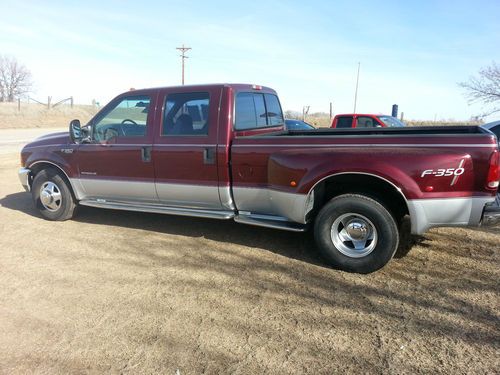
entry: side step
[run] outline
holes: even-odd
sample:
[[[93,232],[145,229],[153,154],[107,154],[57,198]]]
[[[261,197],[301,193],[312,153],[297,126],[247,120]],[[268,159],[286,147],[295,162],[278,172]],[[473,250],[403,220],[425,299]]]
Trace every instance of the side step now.
[[[284,218],[277,216],[266,215],[250,214],[244,214],[240,213],[234,217],[234,220],[239,223],[251,225],[271,228],[284,230],[296,232],[303,232],[306,230],[307,226],[304,224],[297,223],[288,221]]]
[[[235,215],[233,211],[211,210],[204,209],[184,208],[171,207],[154,204],[142,203],[142,204],[122,202],[101,200],[93,200],[90,199],[86,200],[82,200],[78,203],[85,206],[120,210],[144,212],[166,214],[194,217],[217,219],[232,219]]]

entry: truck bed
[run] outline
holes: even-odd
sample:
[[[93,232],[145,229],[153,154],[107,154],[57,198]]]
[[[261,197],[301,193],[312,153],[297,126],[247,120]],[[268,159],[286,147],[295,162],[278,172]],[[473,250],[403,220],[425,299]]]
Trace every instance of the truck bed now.
[[[488,131],[478,126],[422,126],[420,127],[392,128],[373,128],[369,129],[353,128],[340,129],[336,128],[322,128],[314,130],[290,130],[253,136],[259,138],[269,136],[306,136],[310,137],[321,136],[369,136],[373,135],[388,136],[396,136],[400,137],[404,136],[449,135],[458,136],[463,135],[468,137],[472,135],[480,135],[489,134]]]

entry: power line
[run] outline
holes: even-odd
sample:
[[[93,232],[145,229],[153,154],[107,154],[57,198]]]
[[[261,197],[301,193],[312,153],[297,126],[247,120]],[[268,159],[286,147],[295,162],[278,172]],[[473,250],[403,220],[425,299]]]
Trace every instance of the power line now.
[[[184,85],[185,67],[185,59],[187,59],[189,57],[185,55],[186,52],[192,49],[193,48],[187,47],[185,47],[183,43],[182,47],[177,47],[176,49],[182,52],[180,56],[182,61],[182,85]]]

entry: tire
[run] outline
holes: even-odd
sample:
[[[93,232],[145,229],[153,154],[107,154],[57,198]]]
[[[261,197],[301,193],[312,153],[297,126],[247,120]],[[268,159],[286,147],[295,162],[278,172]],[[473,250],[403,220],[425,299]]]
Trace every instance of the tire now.
[[[74,198],[69,185],[63,177],[54,169],[49,168],[41,171],[34,178],[32,186],[32,196],[35,206],[46,220],[61,221],[67,220],[73,217],[76,207],[76,202]]]
[[[357,194],[346,194],[334,198],[321,209],[316,218],[314,228],[315,241],[321,253],[331,266],[345,271],[365,274],[373,272],[383,267],[394,255],[398,247],[399,239],[399,233],[396,221],[389,211],[379,202],[366,196]]]

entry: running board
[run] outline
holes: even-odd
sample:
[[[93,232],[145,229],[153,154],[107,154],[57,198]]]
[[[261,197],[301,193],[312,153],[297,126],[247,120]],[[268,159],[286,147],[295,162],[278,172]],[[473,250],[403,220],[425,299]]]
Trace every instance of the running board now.
[[[239,223],[251,225],[271,228],[284,230],[296,232],[304,232],[307,228],[305,224],[302,224],[288,221],[284,218],[277,216],[266,215],[248,214],[243,214],[239,213],[241,214],[235,216],[234,220]]]
[[[157,205],[158,204],[152,204],[142,203],[142,204],[100,200],[92,200],[83,200],[79,201],[79,204],[92,207],[120,210],[143,212],[175,215],[184,216],[217,219],[232,219],[235,215],[233,211],[212,210],[188,208],[181,208]]]

